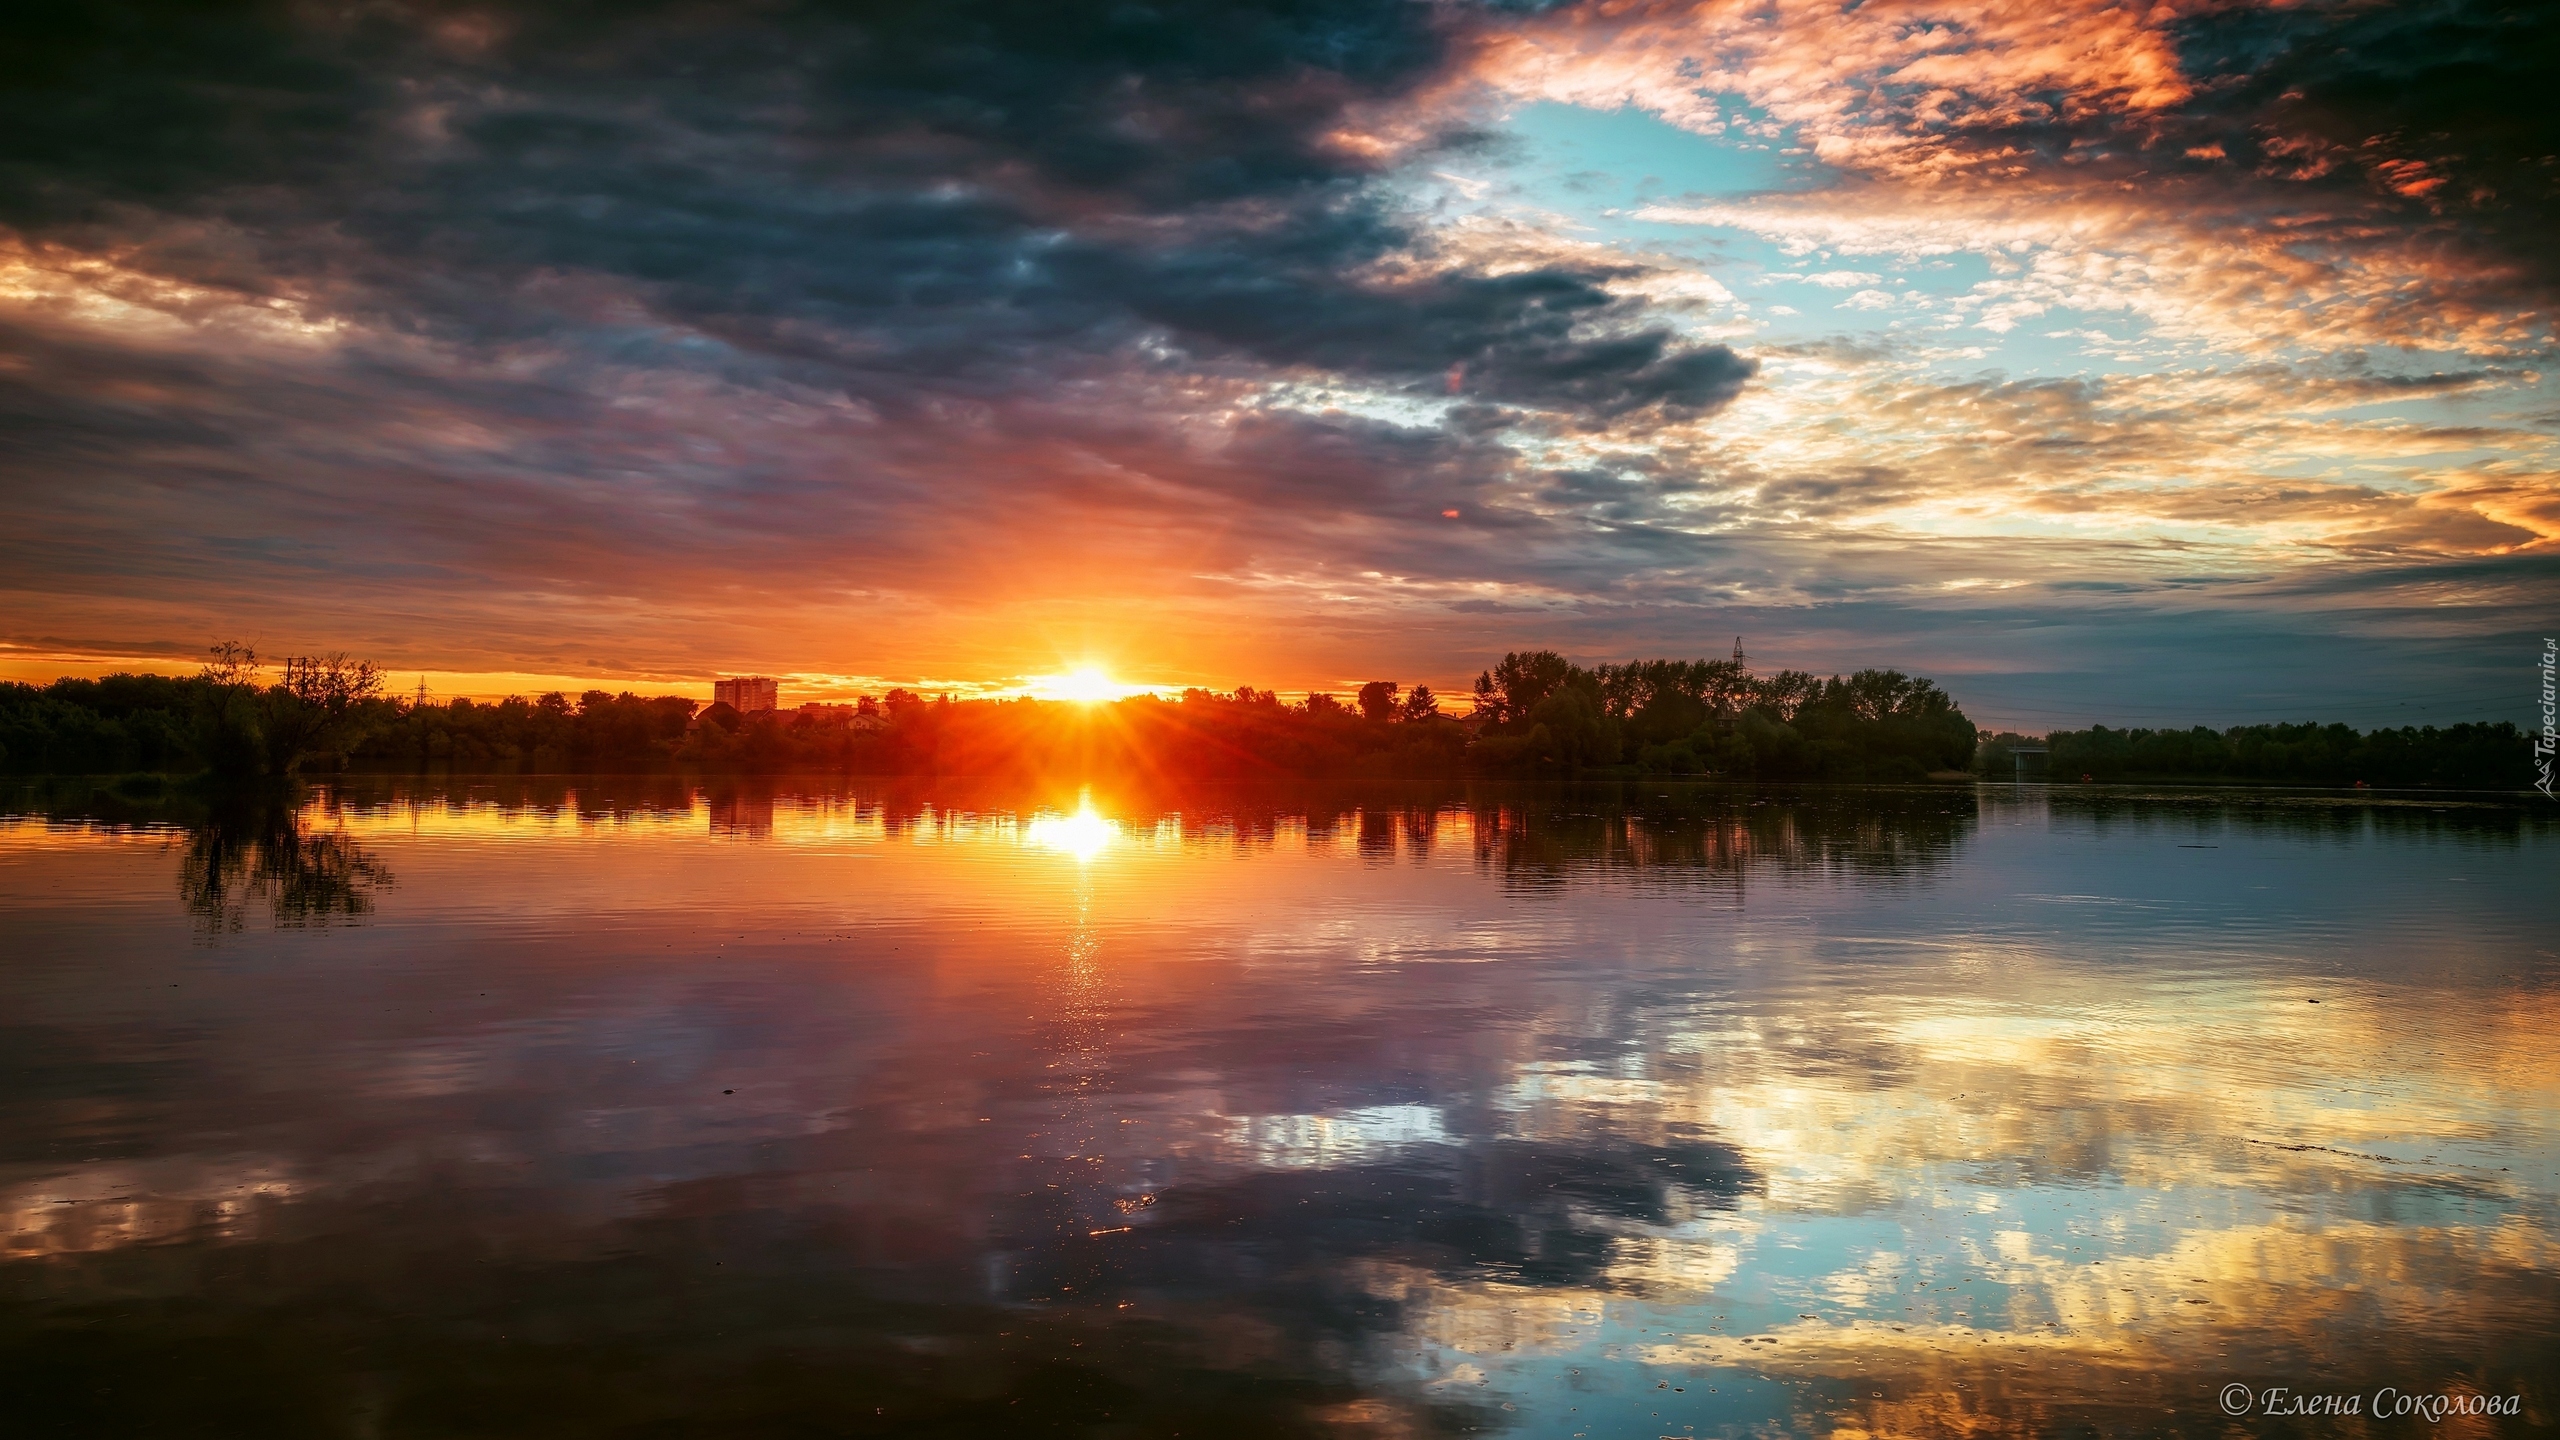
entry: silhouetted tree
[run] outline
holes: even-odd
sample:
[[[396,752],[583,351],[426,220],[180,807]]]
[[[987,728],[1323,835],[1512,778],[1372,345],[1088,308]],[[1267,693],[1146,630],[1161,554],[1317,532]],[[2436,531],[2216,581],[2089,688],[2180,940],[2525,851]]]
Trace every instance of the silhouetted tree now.
[[[280,682],[262,697],[262,726],[267,774],[292,775],[313,753],[337,754],[359,742],[366,721],[381,718],[368,713],[371,703],[381,699],[381,674],[371,662],[355,660],[341,651],[323,655],[287,657]]]
[[[267,753],[257,680],[261,666],[253,649],[236,641],[223,641],[209,647],[209,657],[196,676],[204,688],[197,715],[199,753],[209,768],[217,773],[238,776],[256,774],[263,766]]]
[[[1555,651],[1508,652],[1493,669],[1480,673],[1474,687],[1476,710],[1496,726],[1524,721],[1533,709],[1576,675],[1577,669]]]
[[[2356,731],[2347,725],[2290,724],[2241,726],[2218,732],[2205,727],[2177,730],[2093,728],[2048,736],[2051,775],[2057,779],[2087,774],[2100,781],[2139,779],[2339,786],[2422,787],[2521,790],[2532,786],[2531,737],[2510,722]],[[1975,763],[1977,769],[2003,779],[2011,772],[1997,744],[1984,746]]]
[[[1395,681],[1377,680],[1363,684],[1356,693],[1356,702],[1359,712],[1365,719],[1377,723],[1386,723],[1396,718],[1399,712],[1398,696],[1399,686]]]

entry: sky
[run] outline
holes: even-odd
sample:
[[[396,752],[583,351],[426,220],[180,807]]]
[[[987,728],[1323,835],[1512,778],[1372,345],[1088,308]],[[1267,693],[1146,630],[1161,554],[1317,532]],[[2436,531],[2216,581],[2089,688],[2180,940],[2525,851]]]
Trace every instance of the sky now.
[[[2560,14],[2484,3],[2018,3],[1386,0],[474,5],[470,4],[33,5],[0,48],[0,677],[189,667],[212,640],[363,655],[439,694],[600,687],[707,695],[715,674],[780,675],[787,703],[900,685],[986,694],[1091,665],[1133,685],[1345,690],[1378,677],[1453,691],[1507,649],[1556,648],[1583,662],[1747,652],[1757,668],[1896,668],[1937,678],[1986,726],[2536,719],[2541,637],[2560,631],[2560,388],[2552,377],[2560,270]]]

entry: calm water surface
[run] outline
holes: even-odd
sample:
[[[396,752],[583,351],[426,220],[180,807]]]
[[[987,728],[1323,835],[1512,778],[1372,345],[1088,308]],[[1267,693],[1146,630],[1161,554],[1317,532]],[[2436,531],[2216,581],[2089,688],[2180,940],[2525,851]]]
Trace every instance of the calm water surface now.
[[[0,820],[0,1383],[21,1433],[84,1435],[1886,1435],[2544,1433],[2560,1423],[2560,824],[2499,804],[1984,791],[1228,791],[1149,800],[832,785],[733,791],[660,781],[351,784],[287,812],[21,793]],[[2257,1414],[2274,1386],[2305,1394],[2519,1396],[2512,1418],[2306,1420]]]

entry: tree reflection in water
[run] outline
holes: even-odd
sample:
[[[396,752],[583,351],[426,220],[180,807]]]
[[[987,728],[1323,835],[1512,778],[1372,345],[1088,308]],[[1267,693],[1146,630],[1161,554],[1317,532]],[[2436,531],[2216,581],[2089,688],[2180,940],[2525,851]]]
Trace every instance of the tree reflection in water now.
[[[357,919],[373,911],[373,892],[391,885],[393,877],[386,864],[350,837],[331,810],[329,829],[316,829],[286,795],[263,793],[220,796],[191,828],[177,878],[181,899],[205,939],[242,930],[252,912],[263,906],[279,928],[317,927]]]
[[[1974,795],[1969,790],[1884,788],[1811,790],[1693,786],[1669,789],[1639,784],[1584,786],[1541,793],[1481,797],[1475,802],[1473,830],[1479,865],[1515,888],[1540,889],[1607,875],[1643,883],[1676,883],[1757,873],[1856,877],[1864,881],[1919,881],[1944,873],[1979,823]]]

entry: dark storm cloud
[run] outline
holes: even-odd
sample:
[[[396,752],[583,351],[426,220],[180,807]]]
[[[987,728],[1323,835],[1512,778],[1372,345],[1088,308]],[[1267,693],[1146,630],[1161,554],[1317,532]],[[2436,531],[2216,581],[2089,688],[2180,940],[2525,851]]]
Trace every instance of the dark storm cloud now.
[[[1276,411],[1244,416],[1234,424],[1214,463],[1189,472],[1192,483],[1257,510],[1267,509],[1261,524],[1288,524],[1293,517],[1322,526],[1351,515],[1397,520],[1425,519],[1450,506],[1474,502],[1510,479],[1517,463],[1511,451],[1490,441],[1463,438],[1437,428],[1397,425],[1351,416]]]
[[[1340,179],[1347,167],[1317,142],[1349,102],[1391,94],[1433,65],[1439,47],[1418,7],[1315,0],[1270,6],[875,3],[712,7],[677,5],[376,6],[342,11],[294,4],[42,5],[18,13],[8,65],[12,220],[92,219],[100,203],[187,205],[239,184],[349,183],[348,164],[380,159],[397,126],[424,140],[439,107],[474,98],[455,118],[472,141],[524,174],[551,169],[554,195],[647,115],[711,138],[763,139],[792,151],[767,163],[825,162],[868,149],[875,172],[929,185],[1013,163],[1080,190],[1118,190],[1167,208]],[[681,170],[687,156],[650,157]]]
[[[1362,188],[1376,167],[1336,133],[1434,73],[1444,46],[1429,6],[1318,0],[1296,5],[917,5],[455,9],[52,10],[26,29],[0,117],[0,216],[28,237],[82,246],[114,234],[132,265],[193,283],[304,297],[328,312],[485,343],[558,331],[583,298],[564,275],[628,286],[651,311],[814,381],[885,396],[934,379],[978,389],[1044,385],[1067,353],[1114,354],[1156,332],[1212,361],[1331,372],[1425,391],[1456,382],[1485,398],[1604,417],[1649,406],[1691,414],[1730,400],[1752,368],[1724,346],[1684,347],[1601,290],[1598,272],[1363,280],[1362,268],[1414,246],[1416,235]]]
[[[2423,0],[2403,4],[2219,10],[2187,21],[2181,55],[2200,85],[2184,116],[2189,149],[2218,144],[2230,162],[2289,185],[2386,197],[2407,225],[2442,229],[2504,257],[2544,287],[2560,281],[2560,252],[2550,241],[2560,214],[2560,111],[2544,93],[2560,67],[2560,9],[2487,0]]]
[[[1667,329],[1630,324],[1637,307],[1602,290],[1599,276],[1547,269],[1498,275],[1441,274],[1408,283],[1364,284],[1335,280],[1327,272],[1273,273],[1258,252],[1217,257],[1184,256],[1139,275],[1115,274],[1098,264],[1084,271],[1103,288],[1129,291],[1137,311],[1182,333],[1271,361],[1351,374],[1408,377],[1478,398],[1610,417],[1655,404],[1674,416],[1711,409],[1733,398],[1756,367],[1722,345],[1676,348]]]
[[[290,7],[253,4],[86,5],[38,2],[13,9],[8,43],[0,52],[0,220],[38,234],[107,224],[131,206],[188,210],[228,187],[313,185],[330,181],[357,153],[368,121],[396,99],[389,76],[371,77],[354,56],[298,26]]]

